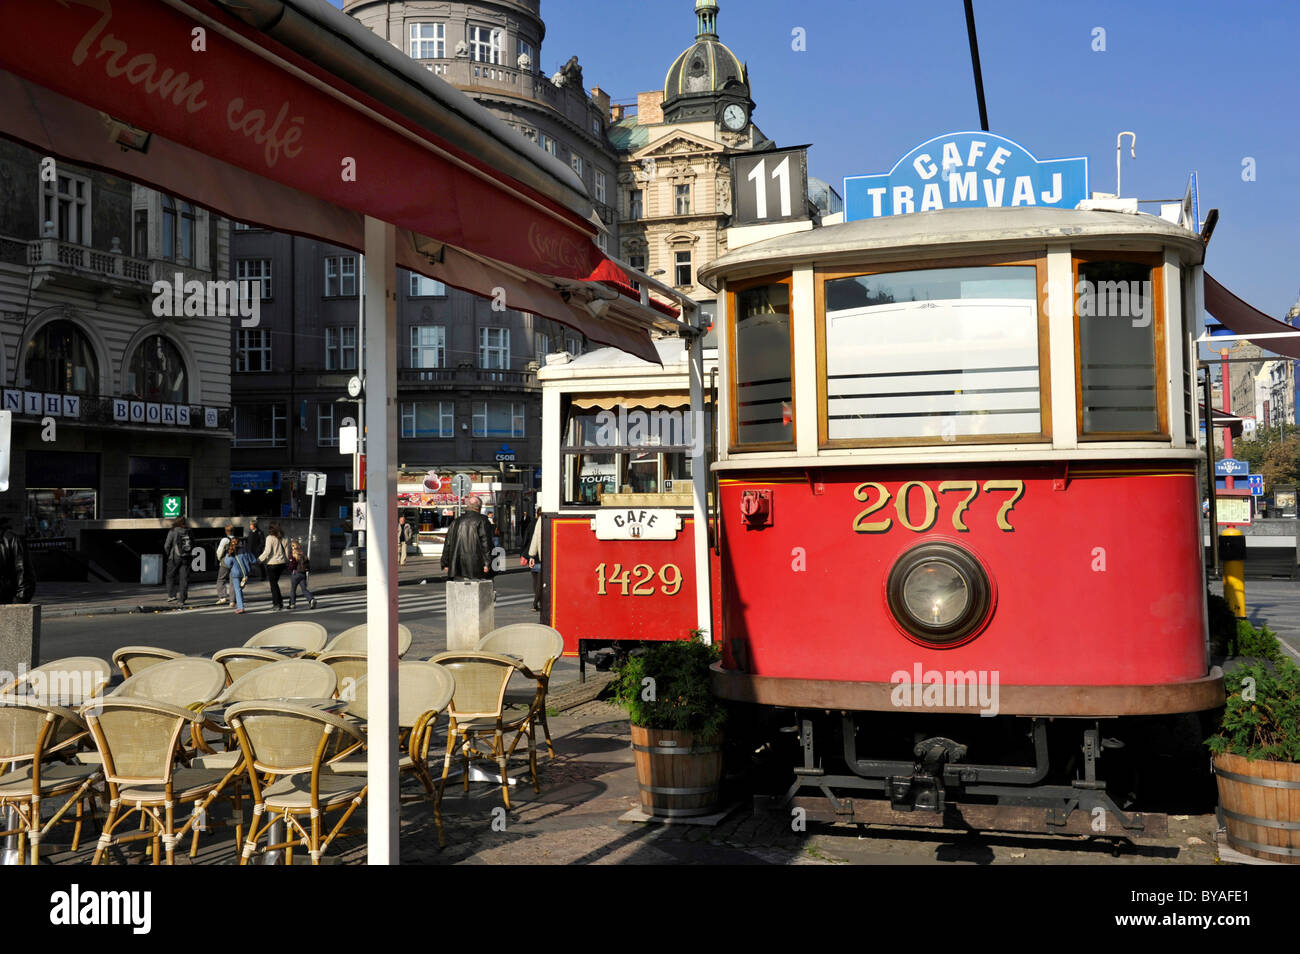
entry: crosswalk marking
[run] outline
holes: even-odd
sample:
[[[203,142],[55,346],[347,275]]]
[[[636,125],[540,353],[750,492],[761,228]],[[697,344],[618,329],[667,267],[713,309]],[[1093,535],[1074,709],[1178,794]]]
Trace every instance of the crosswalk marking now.
[[[293,611],[295,615],[310,615],[326,613],[337,615],[365,615],[367,611],[365,591],[318,597],[318,607],[312,611],[303,600]],[[431,592],[404,592],[399,589],[399,617],[426,613],[445,614],[446,604],[445,591]],[[531,603],[533,599],[531,593],[498,595],[494,602],[495,607],[503,607]],[[234,606],[210,605],[192,606],[184,611],[189,614],[230,613]],[[260,594],[256,597],[246,597],[245,605],[249,611],[269,609],[271,604],[266,597]]]

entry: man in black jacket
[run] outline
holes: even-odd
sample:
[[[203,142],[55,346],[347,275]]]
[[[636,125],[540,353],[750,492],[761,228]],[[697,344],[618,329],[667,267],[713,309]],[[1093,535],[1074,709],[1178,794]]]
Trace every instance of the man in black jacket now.
[[[36,588],[36,578],[34,569],[28,557],[23,539],[5,527],[0,535],[0,604],[30,603]]]
[[[266,539],[265,533],[259,529],[257,518],[250,519],[246,543],[246,550],[254,561],[258,560],[265,547]],[[250,575],[259,580],[266,578],[266,569],[261,563],[254,563]]]
[[[447,571],[449,579],[490,579],[491,543],[491,532],[490,521],[481,513],[482,501],[479,497],[471,495],[466,502],[467,511],[455,519],[447,531],[441,564]]]

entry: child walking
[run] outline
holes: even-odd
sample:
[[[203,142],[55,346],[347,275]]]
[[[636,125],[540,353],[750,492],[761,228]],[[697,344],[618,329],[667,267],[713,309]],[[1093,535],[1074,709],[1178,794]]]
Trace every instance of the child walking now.
[[[289,599],[290,610],[294,608],[297,592],[300,585],[311,608],[316,608],[317,603],[316,599],[307,586],[307,575],[310,571],[309,561],[303,552],[300,543],[294,541],[291,545],[291,550],[288,565],[291,578],[291,591]]]

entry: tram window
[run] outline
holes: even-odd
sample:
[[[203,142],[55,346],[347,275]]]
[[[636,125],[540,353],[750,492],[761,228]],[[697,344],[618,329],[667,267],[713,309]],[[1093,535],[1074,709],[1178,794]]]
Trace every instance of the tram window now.
[[[1035,265],[993,266],[914,270],[830,278],[824,282],[824,322],[819,329],[825,372],[824,437],[829,441],[934,441],[1039,435],[1042,431],[1042,392],[1037,269]]]
[[[1153,269],[1150,264],[1130,261],[1098,260],[1078,262],[1075,295],[1075,310],[1079,341],[1081,434],[1093,436],[1155,434],[1160,431],[1159,394],[1158,388],[1159,372],[1156,350],[1158,322],[1154,313],[1158,296],[1153,286]]]
[[[790,323],[790,293],[788,284],[772,283],[740,290],[733,295],[734,339],[735,420],[732,433],[736,445],[792,444],[794,440]]]

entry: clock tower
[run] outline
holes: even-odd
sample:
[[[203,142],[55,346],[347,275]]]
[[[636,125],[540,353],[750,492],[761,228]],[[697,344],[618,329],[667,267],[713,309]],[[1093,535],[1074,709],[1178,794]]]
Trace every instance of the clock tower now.
[[[751,97],[747,68],[731,50],[720,41],[717,30],[719,6],[716,0],[696,0],[697,36],[694,44],[677,57],[666,75],[662,108],[665,123],[686,123],[712,121],[723,131],[737,136],[748,132],[755,106]]]

